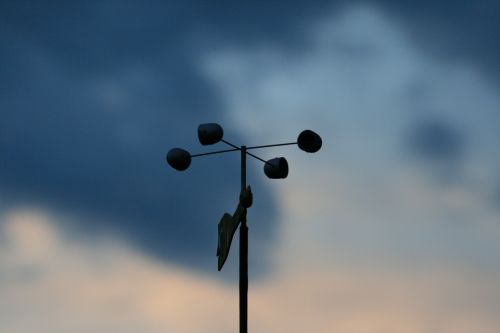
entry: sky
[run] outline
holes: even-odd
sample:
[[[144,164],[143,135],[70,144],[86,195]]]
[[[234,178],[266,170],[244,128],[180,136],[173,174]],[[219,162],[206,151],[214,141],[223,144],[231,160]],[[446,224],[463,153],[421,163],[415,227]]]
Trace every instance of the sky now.
[[[182,147],[196,154],[225,146],[201,147],[195,132],[200,123],[217,122],[224,127],[224,138],[236,144],[257,145],[293,141],[304,128],[320,133],[324,145],[317,154],[308,154],[292,146],[256,151],[261,158],[286,157],[291,170],[285,180],[266,179],[259,161],[248,159],[248,182],[252,187],[255,202],[249,210],[249,330],[253,332],[467,332],[482,333],[497,332],[500,325],[500,157],[497,146],[500,141],[500,45],[495,33],[500,30],[500,5],[491,0],[450,2],[368,1],[267,1],[241,2],[170,1],[0,2],[0,272],[0,331],[8,333],[109,332],[235,332],[238,327],[238,239],[221,273],[216,270],[217,223],[224,212],[233,212],[239,196],[239,157],[237,152],[194,159],[188,171],[180,173],[167,166],[164,155],[172,147]]]

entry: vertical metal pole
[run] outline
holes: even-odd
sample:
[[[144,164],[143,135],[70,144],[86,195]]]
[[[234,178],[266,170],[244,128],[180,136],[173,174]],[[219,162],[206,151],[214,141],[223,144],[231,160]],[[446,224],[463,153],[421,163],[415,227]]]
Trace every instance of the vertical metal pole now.
[[[248,283],[248,229],[245,216],[241,221],[240,230],[240,255],[239,290],[240,302],[239,306],[240,310],[240,333],[247,333],[247,305]],[[241,146],[241,190],[246,189],[246,146]]]

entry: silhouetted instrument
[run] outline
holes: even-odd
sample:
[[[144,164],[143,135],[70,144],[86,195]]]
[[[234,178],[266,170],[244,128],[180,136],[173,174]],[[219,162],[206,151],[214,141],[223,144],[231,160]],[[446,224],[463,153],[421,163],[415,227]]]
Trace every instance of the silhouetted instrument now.
[[[218,245],[217,249],[218,265],[218,270],[221,270],[228,256],[233,236],[238,226],[240,230],[239,269],[239,299],[240,333],[247,333],[248,291],[248,229],[246,216],[247,210],[252,204],[252,195],[251,190],[246,181],[246,156],[250,156],[264,163],[264,174],[271,179],[285,179],[288,175],[288,161],[283,157],[278,157],[266,161],[247,150],[293,145],[297,145],[302,150],[308,153],[316,153],[322,146],[322,140],[320,136],[311,130],[305,130],[300,133],[295,142],[290,142],[247,147],[246,145],[237,146],[223,138],[224,132],[221,126],[216,123],[205,123],[198,126],[198,138],[200,143],[205,146],[222,142],[233,148],[191,155],[192,154],[182,148],[173,148],[167,154],[166,159],[169,165],[179,171],[186,171],[191,164],[192,158],[216,154],[239,151],[241,158],[241,190],[239,203],[233,215],[225,212],[218,225]]]

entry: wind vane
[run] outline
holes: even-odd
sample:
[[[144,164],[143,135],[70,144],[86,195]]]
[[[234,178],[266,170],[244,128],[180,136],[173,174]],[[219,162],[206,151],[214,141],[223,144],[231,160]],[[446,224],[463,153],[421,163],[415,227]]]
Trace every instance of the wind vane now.
[[[283,157],[274,158],[267,161],[249,152],[247,150],[297,144],[301,150],[310,153],[315,153],[322,147],[321,137],[316,133],[310,130],[305,130],[300,133],[296,142],[247,147],[243,145],[239,147],[223,139],[223,128],[217,123],[206,123],[198,126],[198,137],[201,145],[209,145],[222,142],[233,148],[229,149],[191,155],[188,151],[180,148],[173,148],[167,154],[166,159],[169,165],[179,171],[184,171],[190,166],[192,158],[202,156],[237,151],[241,152],[241,189],[238,206],[233,214],[225,213],[218,224],[218,244],[217,248],[218,270],[221,270],[228,256],[233,236],[240,225],[240,258],[239,287],[240,333],[247,333],[247,305],[248,283],[248,244],[247,209],[252,205],[253,197],[250,186],[246,185],[246,156],[248,155],[264,163],[264,172],[270,179],[285,179],[288,174],[288,161]]]

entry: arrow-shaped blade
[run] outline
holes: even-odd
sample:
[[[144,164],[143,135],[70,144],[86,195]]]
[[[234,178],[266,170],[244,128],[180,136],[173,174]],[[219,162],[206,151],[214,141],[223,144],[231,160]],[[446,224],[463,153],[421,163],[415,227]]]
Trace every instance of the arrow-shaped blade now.
[[[218,259],[218,270],[221,270],[228,256],[233,236],[238,226],[239,221],[235,219],[229,213],[225,213],[221,219],[218,225],[218,249],[217,253]]]
[[[246,218],[247,207],[250,207],[252,203],[252,194],[249,186],[240,193],[240,201],[233,216],[228,213],[225,213],[218,224],[218,245],[217,249],[218,265],[218,270],[221,270],[228,256],[233,237],[239,224],[239,222]]]

